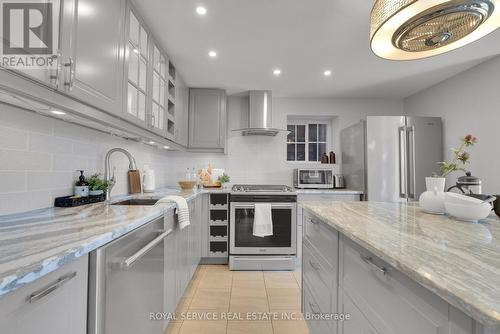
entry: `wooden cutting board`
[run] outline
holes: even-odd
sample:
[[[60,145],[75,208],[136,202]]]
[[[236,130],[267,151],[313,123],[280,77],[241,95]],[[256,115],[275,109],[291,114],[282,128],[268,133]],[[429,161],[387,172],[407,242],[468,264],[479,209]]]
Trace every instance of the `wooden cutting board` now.
[[[130,170],[128,171],[129,189],[129,194],[134,194],[141,193],[141,178],[139,170]]]

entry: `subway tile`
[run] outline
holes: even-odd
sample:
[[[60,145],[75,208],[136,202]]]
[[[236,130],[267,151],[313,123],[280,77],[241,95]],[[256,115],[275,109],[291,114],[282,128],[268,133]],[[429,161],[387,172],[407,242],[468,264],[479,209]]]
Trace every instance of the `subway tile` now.
[[[25,150],[27,147],[28,136],[27,132],[12,128],[0,126],[0,148],[5,149]]]
[[[53,205],[52,200],[50,195],[50,191],[35,191],[31,192],[26,192],[12,193],[0,194],[0,215],[11,214],[45,208],[49,207]]]
[[[74,182],[73,173],[68,171],[69,172],[27,172],[27,189],[30,190],[51,189],[70,188]]]
[[[76,155],[64,155],[54,154],[52,160],[52,171],[68,171],[83,170],[87,170],[88,166],[88,158]]]
[[[26,190],[26,172],[0,172],[0,193],[19,192]]]
[[[53,119],[28,111],[18,108],[6,105],[0,105],[0,125],[7,127],[10,127],[25,131],[42,133],[51,134],[53,133]]]
[[[29,133],[29,151],[52,153],[59,154],[69,154],[73,153],[73,141],[60,137],[55,137],[51,135],[42,134],[34,133]]]
[[[0,149],[0,170],[14,171],[31,170],[44,170],[46,171],[51,169],[52,163],[50,154],[35,152],[30,152],[11,150],[4,150]]]

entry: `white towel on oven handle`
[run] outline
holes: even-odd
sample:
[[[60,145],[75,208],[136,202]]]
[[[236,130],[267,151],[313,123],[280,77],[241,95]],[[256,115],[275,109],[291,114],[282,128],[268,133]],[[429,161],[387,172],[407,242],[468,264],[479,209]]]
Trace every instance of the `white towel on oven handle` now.
[[[190,225],[189,209],[188,204],[185,198],[180,196],[170,195],[164,197],[158,201],[155,205],[157,205],[163,203],[171,202],[175,202],[176,206],[177,206],[176,211],[178,218],[178,220],[179,226],[181,230]]]
[[[273,234],[272,209],[272,205],[269,203],[256,203],[255,206],[254,214],[253,231],[253,235],[259,237],[272,236]]]

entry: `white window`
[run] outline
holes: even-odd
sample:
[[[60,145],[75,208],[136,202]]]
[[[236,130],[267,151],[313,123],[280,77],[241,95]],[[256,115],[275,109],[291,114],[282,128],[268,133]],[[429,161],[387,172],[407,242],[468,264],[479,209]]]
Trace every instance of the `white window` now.
[[[330,123],[325,121],[300,121],[288,120],[287,130],[291,132],[287,135],[287,161],[294,161],[317,162],[321,160],[321,154],[328,153],[330,133]]]

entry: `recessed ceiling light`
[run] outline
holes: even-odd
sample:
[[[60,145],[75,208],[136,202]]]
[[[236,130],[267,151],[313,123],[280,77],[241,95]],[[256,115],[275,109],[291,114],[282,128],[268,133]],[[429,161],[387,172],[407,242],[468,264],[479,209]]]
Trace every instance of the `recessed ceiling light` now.
[[[153,145],[156,143],[153,141],[149,141],[148,144]]]
[[[171,147],[167,146],[163,146],[164,149],[169,149]]]
[[[331,70],[326,70],[323,72],[324,76],[331,76],[332,72]]]
[[[208,56],[212,58],[216,58],[217,56],[217,52],[213,50],[211,50],[208,52]]]
[[[62,111],[58,110],[51,110],[51,113],[57,115],[65,115],[66,113]]]
[[[274,68],[273,73],[275,76],[280,76],[281,74],[281,70],[279,69],[275,69]]]
[[[206,15],[207,11],[207,9],[206,8],[202,6],[198,6],[196,9],[197,14],[201,16],[202,16]]]

